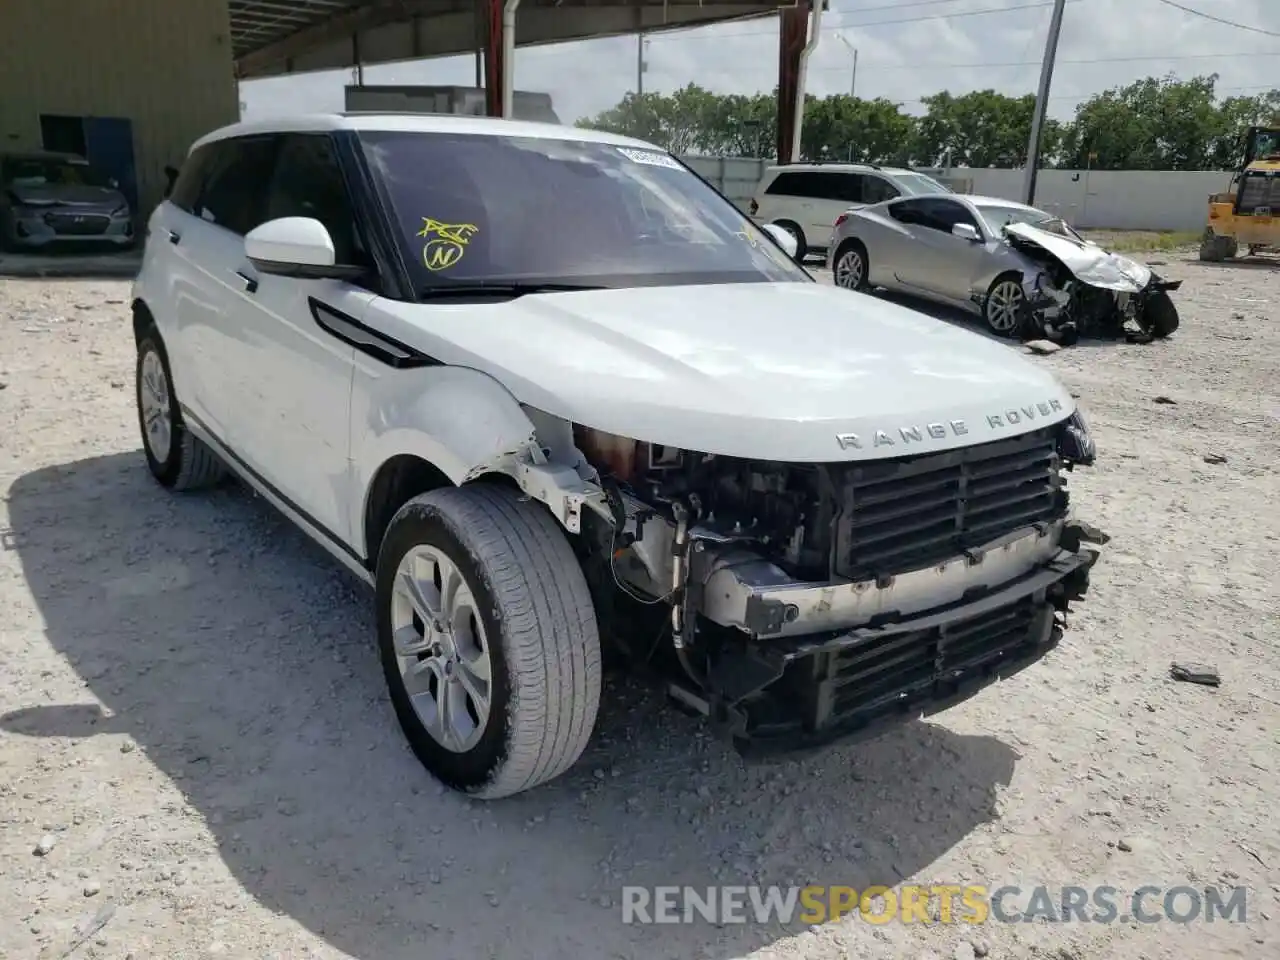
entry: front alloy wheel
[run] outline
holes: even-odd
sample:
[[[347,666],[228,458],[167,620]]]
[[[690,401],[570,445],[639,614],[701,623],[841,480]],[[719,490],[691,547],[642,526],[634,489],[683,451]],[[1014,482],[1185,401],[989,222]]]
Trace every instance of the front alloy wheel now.
[[[464,753],[478,742],[488,722],[492,695],[492,671],[488,641],[472,590],[456,566],[442,551],[427,545],[417,545],[404,555],[396,571],[391,604],[391,630],[402,683],[419,720],[431,738],[451,753]]]
[[[575,763],[588,742],[598,711],[601,681],[600,646],[590,591],[571,544],[549,510],[515,490],[495,484],[475,483],[460,488],[444,487],[413,498],[396,512],[379,547],[376,578],[376,605],[380,656],[396,716],[416,756],[435,777],[453,788],[487,800],[510,796],[560,776]]]
[[[985,306],[985,320],[992,332],[1004,337],[1013,337],[1019,329],[1025,297],[1020,282],[1014,279],[1004,279],[994,285],[988,295]]]

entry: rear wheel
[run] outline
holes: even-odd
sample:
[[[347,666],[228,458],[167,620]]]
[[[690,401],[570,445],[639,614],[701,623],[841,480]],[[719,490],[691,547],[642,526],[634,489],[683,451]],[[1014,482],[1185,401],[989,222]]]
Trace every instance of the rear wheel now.
[[[1149,296],[1145,305],[1143,318],[1144,324],[1151,336],[1158,338],[1165,338],[1178,329],[1180,320],[1176,306],[1166,291],[1158,291]]]
[[[796,251],[795,258],[797,262],[802,262],[808,253],[808,249],[803,231],[798,224],[788,220],[775,221],[774,225],[779,227],[788,232],[796,240]]]
[[[376,606],[380,655],[397,719],[416,756],[429,772],[449,786],[487,800],[514,795],[561,775],[577,760],[589,740],[599,707],[601,664],[597,625],[587,582],[565,535],[544,507],[504,487],[480,483],[465,487],[437,489],[408,501],[393,517],[377,559]]]
[[[178,491],[196,489],[214,485],[226,475],[226,468],[214,453],[187,429],[173,387],[172,374],[163,342],[154,324],[150,324],[139,339],[137,347],[136,380],[136,402],[144,452],[151,474],[164,487]]]
[[[858,291],[864,291],[869,288],[868,272],[869,262],[865,247],[860,241],[850,240],[841,245],[834,260],[833,272],[835,283],[843,288]]]
[[[984,319],[989,329],[1000,337],[1015,338],[1021,330],[1025,298],[1020,277],[1009,274],[997,278],[989,290],[984,303]]]

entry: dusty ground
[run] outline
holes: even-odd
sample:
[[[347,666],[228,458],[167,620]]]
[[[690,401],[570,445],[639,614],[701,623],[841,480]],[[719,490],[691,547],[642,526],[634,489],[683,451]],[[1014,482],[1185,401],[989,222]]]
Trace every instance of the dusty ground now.
[[[1171,255],[1166,272],[1182,278],[1183,329],[1169,342],[1145,346],[1083,344],[1042,360],[1080,393],[1102,450],[1099,467],[1070,478],[1080,510],[1114,537],[1062,646],[1044,663],[931,722],[909,725],[877,742],[775,767],[749,768],[643,687],[613,680],[597,736],[575,772],[535,793],[487,807],[443,794],[412,760],[395,727],[375,662],[368,597],[336,565],[242,489],[173,498],[147,477],[134,420],[126,282],[0,280],[0,954],[10,958],[65,957],[95,916],[106,921],[73,955],[121,959],[352,957],[361,960],[521,958],[965,958],[988,949],[990,958],[1215,960],[1280,956],[1280,831],[1274,805],[1280,780],[1280,610],[1275,583],[1279,536],[1280,268],[1211,267]],[[1110,886],[1240,884],[1249,887],[1248,923],[874,926],[857,919],[817,929],[695,925],[623,926],[618,905],[623,883],[894,883],[917,882]],[[1212,661],[1224,677],[1219,690],[1169,681],[1172,658]],[[43,857],[32,852],[45,836],[57,842]]]

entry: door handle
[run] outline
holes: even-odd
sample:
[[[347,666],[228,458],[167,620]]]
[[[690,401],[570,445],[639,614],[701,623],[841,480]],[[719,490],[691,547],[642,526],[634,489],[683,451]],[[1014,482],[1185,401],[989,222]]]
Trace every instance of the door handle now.
[[[249,294],[255,293],[258,288],[258,280],[254,277],[241,270],[237,270],[235,275],[243,281],[245,290]]]
[[[179,243],[180,239],[180,234],[172,230],[168,230],[168,238],[170,243],[175,245]]]

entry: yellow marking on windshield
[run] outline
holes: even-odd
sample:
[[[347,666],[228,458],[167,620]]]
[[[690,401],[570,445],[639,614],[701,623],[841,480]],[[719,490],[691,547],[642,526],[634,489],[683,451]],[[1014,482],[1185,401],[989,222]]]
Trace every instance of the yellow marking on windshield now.
[[[424,227],[417,233],[417,237],[428,238],[423,248],[423,260],[427,270],[438,271],[450,268],[462,260],[470,241],[478,231],[477,225],[466,223],[448,223],[423,216]]]

